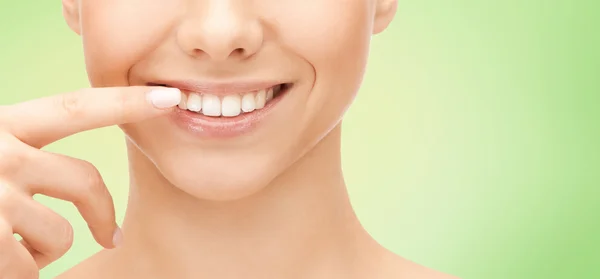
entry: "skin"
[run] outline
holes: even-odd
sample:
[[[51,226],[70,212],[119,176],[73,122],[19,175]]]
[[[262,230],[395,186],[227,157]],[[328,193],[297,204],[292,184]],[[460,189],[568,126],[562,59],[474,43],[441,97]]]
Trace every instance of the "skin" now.
[[[39,270],[62,256],[72,245],[72,230],[67,221],[31,199],[32,194],[43,194],[74,202],[88,223],[95,238],[105,249],[61,275],[58,279],[91,278],[452,278],[397,256],[377,243],[362,227],[350,204],[341,168],[341,123],[361,84],[368,55],[370,38],[386,29],[396,14],[397,0],[256,0],[252,1],[230,0],[63,0],[65,20],[73,31],[81,35],[90,82],[93,88],[0,108],[0,153],[4,164],[0,166],[0,241],[5,244],[0,255],[0,278],[36,278]],[[157,108],[148,101],[148,82],[160,79],[190,79],[206,81],[233,80],[237,78],[292,80],[295,85],[279,106],[288,106],[280,109],[251,134],[226,139],[196,138],[184,133],[164,116],[173,108]],[[89,163],[39,150],[45,145],[78,132],[117,124],[126,135],[131,175],[130,198],[122,230],[115,222],[112,200],[96,169]],[[11,237],[15,231],[25,239],[20,243]]]

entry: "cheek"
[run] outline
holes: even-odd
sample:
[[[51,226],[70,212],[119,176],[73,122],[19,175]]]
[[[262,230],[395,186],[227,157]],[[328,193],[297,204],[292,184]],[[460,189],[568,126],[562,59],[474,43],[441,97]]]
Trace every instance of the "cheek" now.
[[[255,1],[253,12],[256,16],[263,17],[268,29],[275,30],[275,37],[288,45],[288,47],[304,58],[315,67],[320,75],[335,71],[339,72],[335,75],[342,78],[355,79],[361,75],[360,71],[364,65],[371,28],[369,0],[314,0],[296,1],[286,0],[272,1]],[[82,1],[81,7],[82,23],[82,34],[87,70],[92,86],[118,86],[127,84],[127,74],[130,67],[152,52],[171,36],[178,18],[186,13],[185,1],[145,0],[105,0],[101,1]],[[330,78],[325,75],[320,78]]]
[[[368,52],[372,26],[372,19],[369,1],[359,0],[305,0],[303,1],[287,1],[278,8],[280,18],[272,21],[278,23],[279,35],[289,48],[312,64],[318,74],[337,72],[340,77],[344,74],[349,74],[353,77],[362,75]]]
[[[90,81],[93,86],[118,86],[127,85],[127,75],[129,68],[158,46],[168,34],[175,15],[181,10],[177,1],[151,0],[107,0],[93,1],[82,1],[81,14],[82,36],[87,70]]]
[[[314,67],[315,75],[313,90],[307,100],[302,127],[306,127],[300,134],[303,143],[317,141],[337,125],[348,108],[352,103],[360,87],[366,66],[369,50],[372,27],[372,20],[371,9],[368,1],[354,0],[306,0],[304,1],[288,2],[285,9],[291,16],[280,22],[280,28],[287,31],[281,33],[282,39],[291,50],[299,55]]]

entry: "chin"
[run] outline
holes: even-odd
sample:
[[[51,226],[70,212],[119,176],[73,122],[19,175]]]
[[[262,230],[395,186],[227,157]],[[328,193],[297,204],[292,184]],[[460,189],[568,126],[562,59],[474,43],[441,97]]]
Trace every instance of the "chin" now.
[[[208,175],[204,177],[188,173],[165,171],[161,172],[168,181],[178,189],[199,200],[220,201],[231,201],[240,200],[255,194],[266,188],[270,181],[267,174],[254,173],[250,175],[246,172],[234,171],[222,171],[217,175],[212,177]]]
[[[288,164],[280,164],[286,161],[282,152],[262,153],[252,151],[255,149],[245,150],[223,150],[199,149],[180,147],[182,148],[150,148],[142,149],[147,161],[152,163],[154,171],[159,173],[173,187],[199,200],[222,201],[230,201],[239,200],[253,195],[265,189]]]

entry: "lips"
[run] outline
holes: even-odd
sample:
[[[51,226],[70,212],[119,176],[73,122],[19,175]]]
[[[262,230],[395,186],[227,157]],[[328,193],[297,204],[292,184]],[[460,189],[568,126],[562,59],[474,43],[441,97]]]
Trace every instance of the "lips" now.
[[[146,84],[150,86],[160,86],[178,88],[183,94],[179,107],[171,117],[175,124],[192,135],[204,138],[219,138],[240,136],[253,130],[269,116],[273,114],[274,109],[292,89],[295,84],[288,82],[266,82],[214,84],[187,82],[160,81]]]
[[[179,105],[180,109],[210,117],[235,117],[244,114],[248,114],[264,108],[268,103],[277,98],[289,89],[292,84],[286,83],[278,83],[270,85],[274,83],[264,83],[224,84],[216,85],[196,84],[179,82],[180,83],[151,83],[148,85],[171,87],[179,88],[183,93],[182,99]]]

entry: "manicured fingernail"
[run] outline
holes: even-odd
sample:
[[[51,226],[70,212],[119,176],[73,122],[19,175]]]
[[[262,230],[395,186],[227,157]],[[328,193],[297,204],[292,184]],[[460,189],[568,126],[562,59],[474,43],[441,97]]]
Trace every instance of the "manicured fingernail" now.
[[[163,109],[170,108],[176,106],[180,103],[181,99],[181,91],[176,88],[163,88],[159,89],[155,89],[147,93],[147,98],[151,104],[155,107],[159,109]]]
[[[123,239],[123,235],[121,230],[118,226],[113,235],[113,245],[116,247],[120,247],[122,244]]]

